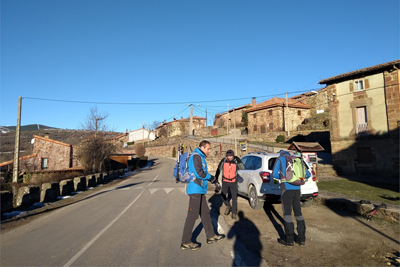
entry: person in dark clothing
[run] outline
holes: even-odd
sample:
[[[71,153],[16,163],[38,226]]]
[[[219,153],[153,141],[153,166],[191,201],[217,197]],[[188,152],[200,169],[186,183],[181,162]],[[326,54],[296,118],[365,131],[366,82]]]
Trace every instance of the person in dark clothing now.
[[[194,174],[196,179],[188,183],[186,191],[189,196],[189,203],[188,212],[184,227],[181,246],[181,249],[186,249],[195,250],[200,248],[200,244],[193,243],[191,240],[193,227],[195,222],[200,215],[203,226],[205,230],[208,244],[209,244],[223,240],[226,237],[223,235],[215,234],[210,215],[210,210],[207,204],[206,194],[207,192],[207,186],[208,182],[215,183],[216,181],[215,177],[208,173],[206,158],[209,154],[211,150],[211,144],[207,141],[202,141],[189,158],[188,163],[188,172]]]
[[[294,246],[294,224],[292,220],[292,207],[297,224],[298,242],[300,246],[305,246],[306,236],[306,227],[303,215],[302,217],[300,198],[300,186],[304,184],[308,179],[311,175],[303,166],[300,180],[295,180],[296,178],[288,181],[286,180],[287,172],[287,161],[288,159],[284,156],[291,156],[288,152],[284,151],[280,151],[280,157],[276,160],[272,175],[274,179],[275,178],[281,180],[281,198],[284,221],[285,239],[279,239],[278,242],[283,245],[290,246]]]
[[[226,157],[221,160],[218,166],[215,177],[216,177],[217,181],[219,176],[222,172],[222,189],[221,195],[223,200],[226,207],[225,215],[229,215],[232,210],[232,219],[237,219],[237,195],[238,191],[237,176],[237,171],[245,169],[245,167],[241,160],[236,156],[232,150],[228,150],[226,153]],[[228,190],[231,194],[231,199],[229,199],[229,195]],[[230,202],[232,198],[232,207]]]

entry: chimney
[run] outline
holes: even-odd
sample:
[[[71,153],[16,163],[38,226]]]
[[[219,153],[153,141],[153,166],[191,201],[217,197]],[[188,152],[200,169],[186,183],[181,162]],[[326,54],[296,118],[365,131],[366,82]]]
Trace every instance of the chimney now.
[[[181,119],[183,119],[183,116],[181,116]]]
[[[128,129],[126,129],[126,133],[128,133]]]
[[[253,97],[252,100],[252,107],[256,106],[256,97]]]
[[[49,139],[49,133],[45,132],[44,134],[44,138]]]
[[[176,119],[177,118],[174,118],[174,122]]]

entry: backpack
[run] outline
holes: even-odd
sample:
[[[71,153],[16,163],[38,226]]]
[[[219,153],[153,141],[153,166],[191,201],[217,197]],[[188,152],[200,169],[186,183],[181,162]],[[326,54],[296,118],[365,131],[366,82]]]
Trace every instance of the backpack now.
[[[226,161],[226,159],[224,159],[223,168],[223,175],[222,177],[223,181],[228,182],[236,182],[236,172],[237,166],[235,162]]]
[[[177,181],[184,183],[188,183],[195,180],[196,178],[194,174],[188,172],[188,163],[189,159],[192,155],[197,154],[199,154],[195,152],[191,153],[186,152],[186,153],[181,154],[176,162],[174,169],[173,175]]]
[[[285,167],[286,171],[286,175],[281,174],[281,181],[283,182],[287,182],[294,185],[300,185],[304,182],[300,179],[302,178],[306,178],[306,171],[302,159],[296,156],[290,155],[284,155],[281,157],[285,157],[286,161],[286,165]],[[283,170],[282,162],[283,161],[279,160],[281,165],[281,170]]]

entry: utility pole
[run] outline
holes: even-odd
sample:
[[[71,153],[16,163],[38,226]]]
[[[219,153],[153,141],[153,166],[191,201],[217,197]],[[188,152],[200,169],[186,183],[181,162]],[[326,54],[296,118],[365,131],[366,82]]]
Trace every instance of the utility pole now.
[[[207,108],[206,110],[206,127],[207,125]]]
[[[229,102],[227,105],[227,134],[229,134]]]
[[[149,145],[150,137],[150,124],[148,124],[148,143]]]
[[[19,152],[20,134],[21,114],[22,97],[19,97],[18,106],[17,120],[16,131],[15,143],[14,156],[13,173],[13,177],[12,179],[13,183],[17,183],[18,179],[19,169]]]
[[[234,128],[234,143],[235,151],[234,151],[236,156],[237,156],[237,152],[236,137],[236,130],[235,115],[235,108],[233,108],[233,112]]]
[[[287,136],[291,135],[290,134],[290,133],[289,129],[287,125],[288,125],[287,119],[288,115],[288,104],[287,91],[286,94],[286,109],[284,118],[285,122],[285,128],[287,131]]]
[[[193,104],[190,104],[191,107],[190,116],[189,132],[189,136],[192,136],[193,134],[193,129],[192,131],[193,123],[192,125],[193,121]]]

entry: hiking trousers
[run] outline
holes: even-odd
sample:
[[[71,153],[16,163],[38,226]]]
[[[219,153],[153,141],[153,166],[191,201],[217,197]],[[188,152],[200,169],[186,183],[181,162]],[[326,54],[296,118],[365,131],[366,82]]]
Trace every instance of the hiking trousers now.
[[[213,226],[211,220],[210,214],[210,210],[207,204],[207,200],[205,194],[189,194],[189,205],[188,212],[184,227],[182,240],[182,244],[187,244],[191,242],[193,228],[196,221],[200,215],[203,226],[206,233],[207,239],[211,238],[215,235]]]
[[[300,242],[305,242],[305,236],[306,228],[304,219],[301,212],[300,195],[300,190],[284,190],[281,195],[283,215],[285,224],[285,232],[286,242],[290,243],[294,242],[294,224],[292,220],[292,207],[293,209],[295,218],[297,222],[297,226],[298,240]]]
[[[237,214],[237,195],[238,193],[237,182],[226,182],[222,181],[222,185],[221,194],[223,201],[226,206],[230,206],[230,200],[232,199],[232,212],[233,214]],[[231,194],[231,199],[229,197],[228,190],[230,190]]]

